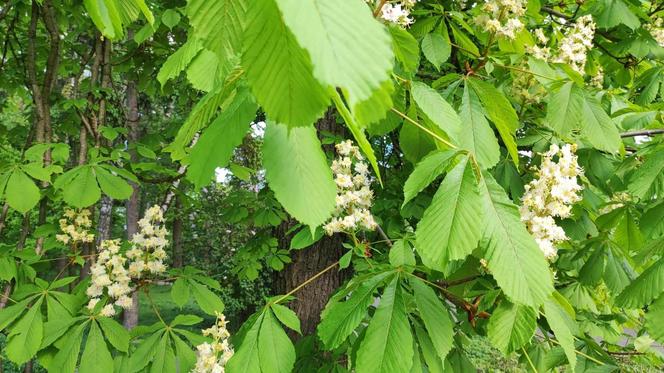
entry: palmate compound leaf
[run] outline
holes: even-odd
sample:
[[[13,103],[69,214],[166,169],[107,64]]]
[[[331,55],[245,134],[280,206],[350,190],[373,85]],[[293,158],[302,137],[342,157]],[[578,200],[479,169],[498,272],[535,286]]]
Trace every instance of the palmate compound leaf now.
[[[323,114],[330,102],[326,89],[313,77],[313,67],[308,54],[297,42],[294,35],[285,24],[275,0],[257,0],[250,3],[247,16],[248,22],[244,43],[245,46],[242,61],[252,91],[270,119],[291,126],[305,126],[310,125]]]
[[[341,88],[348,101],[349,107],[354,107],[358,102],[368,99],[381,83],[388,80],[394,58],[390,36],[385,26],[375,19],[366,3],[360,0],[276,0],[286,24],[302,47],[307,50],[313,64],[313,72],[318,81],[328,86]]]
[[[87,338],[84,351],[83,352],[79,369],[79,372],[84,373],[91,373],[103,371],[105,372],[109,372],[113,371],[113,360],[105,340],[99,327],[97,322],[92,322]]]
[[[40,309],[44,299],[40,297],[18,321],[13,326],[7,336],[5,352],[9,360],[19,365],[23,364],[33,357],[39,349],[43,335],[43,324],[42,313]]]
[[[401,285],[400,276],[396,275],[385,288],[382,295],[377,309],[367,328],[366,333],[357,352],[356,371],[360,373],[371,372],[408,372],[413,362],[413,336],[410,327]]]
[[[537,307],[545,301],[553,291],[552,276],[545,258],[538,246],[521,221],[519,211],[507,196],[503,189],[488,172],[484,172],[480,188],[482,207],[484,214],[482,238],[480,244],[483,256],[487,261],[488,268],[500,287],[513,302],[533,307]]]
[[[492,313],[487,327],[487,331],[489,339],[493,345],[505,354],[518,350],[529,342],[535,333],[536,325],[537,313],[535,309],[531,307],[512,303],[506,300],[501,302],[498,308]]]
[[[234,101],[202,134],[192,150],[190,157],[190,165],[187,171],[187,178],[192,181],[197,189],[201,188],[209,183],[217,167],[226,167],[232,156],[235,147],[239,145],[249,129],[251,121],[255,118],[257,107],[248,91],[243,89],[236,94]]]
[[[328,164],[313,126],[290,128],[286,125],[268,121],[262,149],[263,153],[263,162],[266,172],[266,178],[277,199],[289,213],[301,222],[313,227],[319,226],[329,218],[335,206],[336,189],[331,170]]]
[[[417,227],[416,233],[417,249],[425,265],[430,268],[442,271],[451,260],[463,259],[476,248],[481,234],[481,225],[477,223],[482,218],[481,201],[476,176],[468,157],[463,157],[459,162],[447,175],[434,196],[430,206],[426,209],[422,218]]]

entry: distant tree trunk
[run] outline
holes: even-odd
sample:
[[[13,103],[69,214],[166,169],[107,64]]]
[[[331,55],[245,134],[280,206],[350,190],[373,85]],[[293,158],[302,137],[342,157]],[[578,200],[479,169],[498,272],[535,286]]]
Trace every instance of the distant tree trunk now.
[[[135,144],[138,140],[140,136],[138,105],[138,94],[135,81],[129,79],[127,83],[127,88],[126,92],[127,98],[127,109],[128,115],[127,119],[128,135],[128,144]],[[130,239],[134,234],[138,232],[138,225],[140,206],[140,188],[138,184],[130,182],[133,192],[126,204],[126,214],[127,238]],[[133,307],[129,310],[126,310],[123,315],[123,324],[125,328],[130,329],[134,328],[138,323],[139,295],[137,291],[132,294]],[[131,162],[138,162],[138,156],[134,149],[129,150]]]
[[[177,196],[176,195],[175,200],[176,211],[175,211],[172,229],[173,250],[172,255],[172,268],[183,268],[183,250],[183,220],[182,205],[181,197]]]
[[[338,234],[331,237],[325,236],[315,244],[305,249],[294,252],[293,261],[283,270],[277,273],[273,289],[279,294],[284,294],[335,262],[343,255],[342,243],[344,238]],[[327,272],[312,283],[301,289],[294,295],[297,299],[290,303],[290,308],[295,311],[301,322],[302,335],[309,335],[314,333],[320,320],[320,314],[331,296],[342,284],[347,277],[347,272],[334,269]],[[336,124],[335,114],[331,109],[315,126],[320,130],[343,135],[343,128]],[[285,234],[293,225],[292,220],[281,224],[276,230],[276,235],[282,248],[289,246],[291,237]],[[297,338],[296,334],[291,334],[291,338]],[[332,150],[329,146],[327,150]]]

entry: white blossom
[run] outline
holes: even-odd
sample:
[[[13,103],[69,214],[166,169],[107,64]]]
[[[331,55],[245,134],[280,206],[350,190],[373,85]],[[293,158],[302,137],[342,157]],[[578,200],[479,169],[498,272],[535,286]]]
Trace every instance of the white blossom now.
[[[659,46],[664,47],[664,18],[658,17],[650,24],[643,27],[647,29],[659,45]]]
[[[562,148],[557,145],[553,144],[547,152],[542,155],[542,161],[537,172],[537,177],[525,187],[526,191],[522,198],[522,204],[520,208],[521,219],[526,225],[529,231],[533,236],[544,254],[549,259],[554,258],[557,254],[556,244],[568,239],[563,229],[556,224],[555,218],[568,218],[571,214],[571,205],[582,199],[578,194],[583,188],[577,182],[577,177],[584,173],[577,163],[577,157],[574,153],[576,149],[575,145],[565,144]],[[553,161],[555,156],[558,161]]]
[[[217,312],[217,319],[215,324],[210,328],[203,330],[203,335],[212,337],[213,342],[205,342],[197,346],[197,360],[195,366],[191,373],[223,373],[225,370],[225,366],[228,361],[233,355],[234,351],[228,340],[230,336],[226,326],[227,322],[223,314]]]
[[[519,18],[525,14],[526,8],[526,2],[523,0],[489,0],[481,6],[482,13],[474,18],[474,22],[485,30],[498,36],[510,39],[515,39],[517,33],[523,29],[524,25]]]
[[[337,186],[336,207],[332,219],[323,227],[327,234],[331,235],[336,232],[351,232],[361,229],[374,230],[377,225],[373,216],[370,211],[373,197],[373,193],[370,188],[371,180],[369,176],[369,168],[359,150],[349,139],[336,145],[336,149],[339,157],[333,161],[331,168],[335,175],[335,182]]]
[[[382,2],[378,0],[365,0],[371,7],[373,11],[378,5],[382,6],[380,10],[380,18],[386,21],[403,27],[409,26],[415,21],[410,15],[412,9],[419,0],[406,0]]]
[[[76,210],[66,208],[64,212],[64,217],[59,220],[59,227],[63,234],[56,234],[56,239],[64,244],[88,243],[94,241],[94,234],[88,231],[92,224],[90,217],[90,210],[86,209],[77,212]]]
[[[583,75],[587,57],[587,52],[593,47],[593,39],[595,32],[595,26],[591,14],[578,18],[574,24],[561,41],[558,49],[559,53],[554,62],[564,63],[569,65],[576,71]]]

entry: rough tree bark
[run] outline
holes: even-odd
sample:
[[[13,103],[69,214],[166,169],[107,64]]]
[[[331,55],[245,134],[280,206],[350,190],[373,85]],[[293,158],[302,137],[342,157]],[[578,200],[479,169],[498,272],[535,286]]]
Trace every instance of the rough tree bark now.
[[[315,244],[305,249],[296,251],[292,255],[293,262],[288,265],[281,271],[277,273],[273,286],[276,294],[284,294],[335,262],[344,254],[342,245],[343,239],[339,234],[330,237],[325,236]],[[324,274],[314,282],[298,291],[295,295],[296,299],[290,303],[290,308],[294,310],[300,319],[302,332],[304,336],[314,334],[320,319],[320,314],[331,296],[342,284],[347,277],[347,272],[334,269]],[[343,135],[343,128],[336,124],[335,114],[331,109],[316,125],[317,129]],[[281,247],[289,247],[291,237],[285,234],[293,225],[293,221],[287,221],[278,226],[275,232]],[[291,338],[297,338],[297,334],[291,334]],[[327,150],[332,150],[331,146]]]

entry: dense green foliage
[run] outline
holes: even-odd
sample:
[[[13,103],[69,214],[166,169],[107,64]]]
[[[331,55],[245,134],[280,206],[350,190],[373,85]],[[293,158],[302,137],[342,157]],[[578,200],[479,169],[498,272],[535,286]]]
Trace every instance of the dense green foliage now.
[[[618,371],[631,365],[656,370],[664,364],[664,150],[663,139],[664,57],[664,4],[653,0],[486,0],[376,0],[99,0],[95,1],[9,0],[0,9],[2,51],[0,93],[0,286],[0,325],[2,356],[29,371],[34,364],[51,372],[211,372],[214,364],[229,372],[465,372],[479,368],[536,371]],[[268,284],[304,250],[313,250],[328,235],[342,236],[344,253],[325,269],[282,295],[270,291]],[[349,279],[328,299],[314,334],[304,336],[298,312],[288,307],[303,287],[316,287],[319,276],[342,269]],[[505,356],[500,367],[477,366],[487,349],[484,340]],[[316,125],[332,118],[334,130]]]

